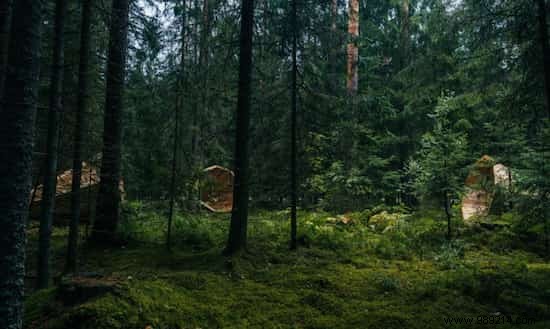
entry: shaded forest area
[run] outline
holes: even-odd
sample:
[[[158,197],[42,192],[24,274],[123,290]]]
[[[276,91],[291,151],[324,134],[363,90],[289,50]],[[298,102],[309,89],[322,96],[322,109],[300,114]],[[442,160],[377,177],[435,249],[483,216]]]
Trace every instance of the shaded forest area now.
[[[549,328],[550,322],[550,43],[548,27],[549,3],[541,0],[0,0],[0,309],[0,329],[355,328],[461,328],[497,326],[504,328]]]

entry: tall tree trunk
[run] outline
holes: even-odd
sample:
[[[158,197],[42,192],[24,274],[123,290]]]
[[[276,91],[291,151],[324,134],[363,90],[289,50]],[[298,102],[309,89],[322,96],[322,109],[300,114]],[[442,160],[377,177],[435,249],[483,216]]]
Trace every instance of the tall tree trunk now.
[[[37,273],[37,288],[43,289],[48,287],[50,278],[50,243],[52,220],[55,204],[57,177],[57,169],[60,126],[59,122],[62,110],[62,99],[64,71],[64,30],[67,5],[66,0],[56,0],[55,13],[53,55],[52,69],[50,85],[50,96],[48,122],[46,168],[43,187],[43,195],[41,205],[41,217],[39,233],[39,243]]]
[[[73,162],[71,205],[71,220],[69,230],[66,270],[68,272],[76,272],[77,268],[78,254],[79,226],[80,220],[81,198],[82,161],[83,139],[87,109],[88,107],[91,41],[92,0],[83,0],[81,11],[81,25],[80,38],[78,96],[76,112],[76,117],[74,137]]]
[[[200,108],[197,114],[197,124],[196,128],[199,135],[198,138],[199,143],[196,149],[199,169],[203,167],[205,152],[209,140],[203,136],[209,134],[209,128],[208,124],[210,120],[209,115],[209,65],[210,49],[209,45],[211,32],[211,14],[212,10],[211,6],[212,2],[211,0],[203,0],[202,15],[202,20],[200,38],[199,60],[200,74],[200,84],[201,88],[200,93]]]
[[[400,34],[398,62],[398,71],[404,70],[408,66],[410,58],[410,0],[402,0],[399,12],[400,20]],[[408,142],[411,138],[409,131],[408,123],[405,110],[405,102],[402,95],[399,98],[397,106],[400,112],[400,116],[398,124],[398,128],[402,138],[399,144],[399,170],[403,170],[404,167],[407,160],[408,150]],[[400,191],[398,194],[397,204],[404,203],[407,205],[412,205],[412,197],[409,195]],[[401,174],[401,183],[404,184],[405,180],[405,176]],[[401,88],[406,89],[404,85],[401,85]]]
[[[172,225],[174,212],[176,193],[177,165],[179,142],[179,117],[181,109],[183,105],[183,89],[185,78],[185,61],[186,39],[186,0],[182,0],[182,7],[181,40],[180,66],[177,80],[176,91],[175,117],[174,138],[172,161],[172,168],[170,188],[170,201],[168,222],[167,241],[167,247],[169,251],[171,248],[171,239]]]
[[[6,70],[8,53],[9,39],[9,31],[11,23],[12,0],[3,0],[0,4],[0,110],[1,108],[1,101],[3,96],[4,88],[4,83],[6,76]]]
[[[348,59],[347,68],[347,88],[349,96],[355,96],[358,91],[358,73],[359,51],[358,47],[359,31],[359,0],[349,0],[348,40],[347,55]]]
[[[292,80],[291,103],[291,161],[290,165],[291,173],[291,240],[290,246],[292,250],[297,249],[297,68],[297,41],[298,37],[297,6],[297,0],[292,0],[292,29],[293,33],[292,40]]]
[[[122,124],[124,84],[128,41],[129,7],[129,0],[113,0],[112,6],[109,49],[106,78],[106,93],[104,123],[102,163],[96,213],[91,239],[97,242],[103,241],[107,242],[112,241],[119,219],[119,209],[121,197],[119,186],[121,175]]]
[[[252,62],[253,25],[254,5],[254,0],[242,0],[241,13],[240,59],[239,70],[239,86],[236,123],[235,168],[234,199],[228,243],[225,252],[227,254],[233,254],[240,251],[246,247],[247,237],[248,205],[249,192],[248,187],[248,172],[249,160],[248,147],[250,118],[251,96]]]
[[[548,114],[550,120],[550,50],[547,19],[547,6],[545,0],[536,0],[538,5],[539,29],[540,39],[542,51],[544,68],[545,86],[544,92],[546,100],[546,106]]]
[[[400,61],[399,65],[401,70],[405,68],[408,64],[410,59],[410,0],[402,0],[400,10]]]
[[[11,28],[8,61],[8,71],[6,77],[4,106],[0,114],[0,190],[0,208],[2,212],[0,222],[0,329],[22,329],[25,264],[25,246],[26,242],[25,223],[28,213],[28,206],[32,171],[33,125],[36,110],[38,86],[39,68],[40,31],[42,19],[42,1],[30,0],[18,0],[13,7],[14,20]]]
[[[337,60],[338,50],[340,46],[339,37],[339,33],[337,28],[338,12],[338,0],[332,0],[330,9],[331,29],[330,39],[328,53],[328,61],[329,77],[327,82],[327,86],[329,89],[329,93],[335,95],[339,85],[338,80],[339,73],[337,71]]]

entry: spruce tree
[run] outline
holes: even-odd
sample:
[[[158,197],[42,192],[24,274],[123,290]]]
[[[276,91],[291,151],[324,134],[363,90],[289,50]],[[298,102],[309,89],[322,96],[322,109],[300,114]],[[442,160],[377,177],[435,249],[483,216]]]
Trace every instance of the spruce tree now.
[[[2,212],[0,220],[0,329],[21,329],[23,318],[23,304],[25,269],[25,252],[26,240],[25,223],[27,218],[32,168],[33,126],[37,103],[38,92],[40,32],[42,20],[43,6],[42,1],[30,0],[20,0],[15,2],[13,9],[13,23],[11,28],[8,61],[8,70],[5,87],[5,96],[0,114],[0,190],[0,208]]]

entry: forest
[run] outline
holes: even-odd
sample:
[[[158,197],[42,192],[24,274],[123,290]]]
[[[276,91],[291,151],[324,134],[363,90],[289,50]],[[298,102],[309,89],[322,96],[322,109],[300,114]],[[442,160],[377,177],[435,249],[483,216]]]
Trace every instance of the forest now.
[[[0,329],[98,329],[301,328],[305,329],[550,328],[550,4],[545,0],[0,0]]]

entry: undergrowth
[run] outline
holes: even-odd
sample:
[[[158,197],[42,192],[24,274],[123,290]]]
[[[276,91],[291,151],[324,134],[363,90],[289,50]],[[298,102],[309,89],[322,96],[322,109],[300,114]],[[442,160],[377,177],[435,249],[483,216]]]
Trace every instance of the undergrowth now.
[[[102,277],[115,278],[120,282],[116,290],[76,305],[67,306],[57,288],[29,295],[26,302],[25,328],[132,329],[232,328],[446,328],[444,317],[474,317],[500,314],[533,318],[537,322],[524,328],[548,328],[550,324],[550,265],[537,255],[524,248],[518,240],[507,241],[511,230],[506,227],[489,231],[455,223],[457,235],[453,241],[445,240],[445,222],[429,212],[411,213],[401,209],[398,216],[377,219],[385,228],[378,227],[370,220],[376,215],[387,216],[380,210],[337,216],[321,212],[299,212],[299,249],[295,252],[288,251],[289,213],[260,211],[253,213],[250,219],[248,251],[238,258],[221,257],[230,216],[206,214],[190,215],[178,213],[174,220],[173,252],[164,249],[166,223],[165,210],[141,204],[128,204],[125,209],[119,232],[127,243],[119,248],[105,250],[83,249],[82,272],[98,272]],[[65,239],[65,230],[57,229],[54,238]],[[500,328],[515,328],[519,326],[505,324]],[[385,210],[391,216],[397,210]]]

